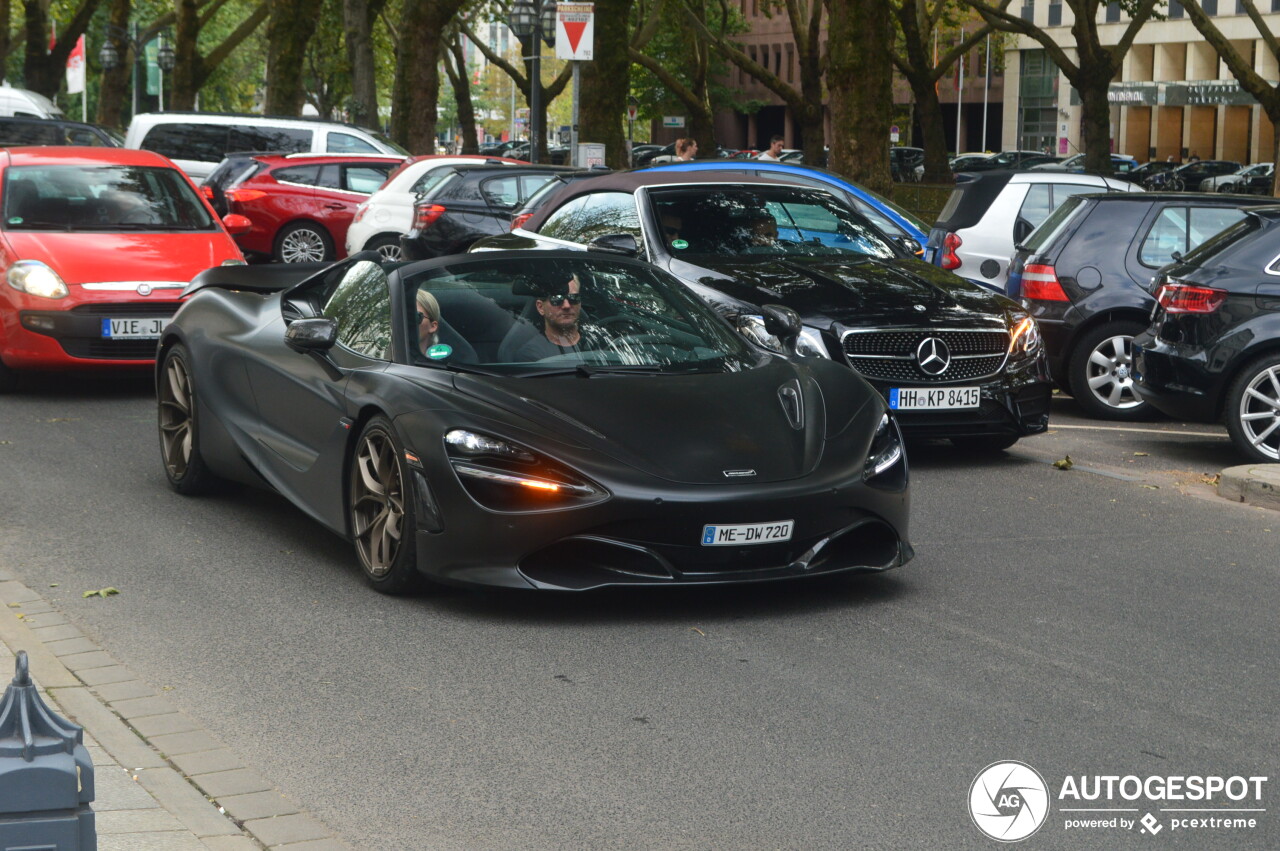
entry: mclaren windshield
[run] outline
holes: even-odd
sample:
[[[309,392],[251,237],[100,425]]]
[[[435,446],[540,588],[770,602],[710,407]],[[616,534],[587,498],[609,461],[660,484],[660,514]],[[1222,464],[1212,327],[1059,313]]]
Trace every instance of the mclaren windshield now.
[[[495,260],[492,254],[472,255],[405,275],[404,280],[411,360],[422,365],[482,368],[486,372],[519,374],[674,373],[701,371],[738,371],[755,365],[764,356],[748,345],[724,321],[666,273],[636,261],[605,259],[593,255],[522,253]]]

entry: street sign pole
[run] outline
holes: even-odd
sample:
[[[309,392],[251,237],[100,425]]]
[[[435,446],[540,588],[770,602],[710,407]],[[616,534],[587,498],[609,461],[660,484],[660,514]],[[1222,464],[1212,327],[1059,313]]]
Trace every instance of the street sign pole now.
[[[579,159],[579,126],[581,91],[581,81],[580,74],[581,62],[574,60],[572,64],[572,88],[573,92],[572,103],[572,112],[570,142],[571,160],[575,166],[583,166]]]

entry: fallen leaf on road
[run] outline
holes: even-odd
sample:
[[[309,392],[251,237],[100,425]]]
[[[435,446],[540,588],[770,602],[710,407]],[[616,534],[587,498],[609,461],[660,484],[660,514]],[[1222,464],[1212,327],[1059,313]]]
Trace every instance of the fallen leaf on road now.
[[[1061,470],[1070,470],[1074,463],[1068,453],[1063,459],[1053,462],[1052,466]]]
[[[701,630],[698,628],[694,627],[690,629],[700,635],[705,637],[705,633]]]
[[[55,417],[46,419],[45,422],[49,423],[72,422],[78,421],[82,418],[74,417]]]
[[[1135,452],[1133,453],[1135,457],[1148,457],[1150,453],[1142,452]]]
[[[1156,486],[1147,484],[1143,484],[1142,487],[1146,489],[1159,489],[1159,486]]]
[[[1215,474],[1211,475],[1207,474],[1201,475],[1201,481],[1206,484],[1216,486],[1220,483],[1221,474]]]
[[[109,596],[118,595],[120,592],[114,586],[101,589],[82,592],[82,598],[99,597],[105,598]]]

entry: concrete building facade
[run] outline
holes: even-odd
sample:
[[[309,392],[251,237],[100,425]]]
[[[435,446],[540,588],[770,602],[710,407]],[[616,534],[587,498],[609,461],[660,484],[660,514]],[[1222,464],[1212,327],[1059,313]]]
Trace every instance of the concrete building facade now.
[[[1165,21],[1148,21],[1139,32],[1110,91],[1112,150],[1144,161],[1155,159],[1224,159],[1248,163],[1272,161],[1274,151],[1275,129],[1254,99],[1242,90],[1229,69],[1187,18],[1179,0],[1169,0]],[[1080,152],[1082,140],[1080,98],[1037,41],[1020,36],[1006,51],[1002,146],[1007,149],[1046,150],[1064,156]],[[1259,31],[1238,0],[1200,0],[1220,30],[1263,77],[1274,84],[1280,76],[1275,55],[1268,50]],[[1021,15],[1054,36],[1058,45],[1072,45],[1072,10],[1059,0],[1022,0]],[[1113,2],[1099,10],[1099,31],[1103,44],[1117,44],[1130,20]],[[1280,33],[1280,0],[1254,0],[1270,30]]]

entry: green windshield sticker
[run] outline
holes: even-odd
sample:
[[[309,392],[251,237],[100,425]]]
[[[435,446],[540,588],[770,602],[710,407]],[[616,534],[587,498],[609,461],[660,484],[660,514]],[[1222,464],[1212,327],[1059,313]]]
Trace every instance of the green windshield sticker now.
[[[432,359],[444,359],[450,356],[452,352],[452,347],[446,344],[437,344],[431,346],[427,352],[427,356]]]
[[[671,248],[679,250],[686,249],[689,244],[686,240],[680,239],[676,239],[671,242]]]
[[[17,225],[22,224],[24,220],[23,217],[17,216],[9,218],[8,222],[11,225]]]

